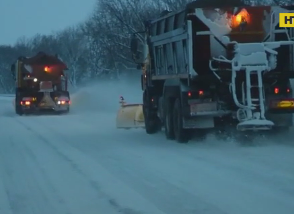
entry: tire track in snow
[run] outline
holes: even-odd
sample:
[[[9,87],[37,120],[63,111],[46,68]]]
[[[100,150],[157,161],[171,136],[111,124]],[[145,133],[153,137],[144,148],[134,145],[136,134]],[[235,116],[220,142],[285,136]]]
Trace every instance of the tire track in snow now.
[[[63,213],[68,214],[67,209],[62,202],[61,198],[56,193],[51,184],[47,179],[45,174],[42,173],[42,169],[36,160],[30,155],[30,151],[25,148],[24,141],[26,139],[33,139],[30,133],[21,133],[22,128],[23,127],[16,123],[11,123],[10,126],[21,132],[17,135],[10,136],[2,134],[0,154],[1,176],[2,185],[8,200],[7,202],[10,206],[10,212],[14,214],[23,214],[27,213],[32,214],[37,214],[42,213],[46,214],[57,213]],[[56,204],[60,205],[56,209]],[[9,213],[8,211],[0,213]],[[1,201],[5,199],[2,197]]]
[[[42,130],[40,134],[40,127],[37,132],[37,124],[33,125],[31,122],[26,124],[19,120],[17,121],[22,124],[28,131],[32,132],[45,144],[53,150],[65,161],[70,164],[74,170],[88,180],[89,185],[96,191],[98,195],[103,196],[107,198],[108,203],[119,213],[126,214],[141,214],[145,213],[147,214],[152,213],[157,214],[164,214],[142,198],[136,193],[125,188],[125,185],[121,185],[122,189],[126,190],[124,194],[125,196],[129,195],[129,192],[133,192],[133,195],[137,195],[139,196],[135,197],[137,202],[141,202],[135,205],[129,202],[126,204],[132,204],[133,207],[138,207],[143,211],[138,211],[127,207],[126,205],[124,206],[120,205],[119,200],[114,199],[109,195],[102,191],[103,187],[96,180],[98,179],[91,178],[84,168],[81,168],[81,165],[77,161],[72,159],[69,154],[65,154],[65,150],[61,151],[61,148],[56,146],[45,137],[43,133],[48,133],[48,129],[47,131]],[[64,146],[64,142],[61,141],[60,137],[57,141],[59,145],[66,148],[71,148],[67,146],[69,145]],[[108,172],[106,173],[105,169],[101,168],[103,173],[108,174]],[[112,176],[107,175],[108,178],[112,178],[109,180],[113,180]],[[114,179],[116,182],[111,183],[122,183]],[[53,129],[51,133],[57,134]],[[103,186],[106,182],[101,182]],[[143,206],[138,206],[141,204],[146,204]],[[117,189],[114,193],[121,190]],[[90,169],[95,171],[95,168]],[[108,188],[104,188],[107,190],[110,190]],[[81,159],[82,163],[84,161]],[[80,155],[81,157],[84,155]],[[97,164],[94,165],[98,166]],[[101,166],[97,167],[100,168]],[[101,181],[101,177],[100,179],[99,180]],[[58,138],[53,138],[56,139]],[[116,186],[118,185],[113,185]]]
[[[258,158],[257,153],[262,152],[258,155],[274,155],[270,152],[276,151],[284,151],[291,150],[291,147],[279,147],[281,150],[274,149],[270,147],[261,148],[257,147],[253,148],[213,148],[200,145],[177,145],[170,142],[170,147],[166,147],[169,143],[163,142],[163,145],[156,146],[156,136],[141,138],[145,133],[137,133],[130,138],[126,138],[127,134],[120,136],[121,141],[114,144],[114,146],[120,146],[115,150],[120,150],[121,155],[117,154],[117,158],[112,158],[113,162],[112,167],[118,165],[122,168],[120,173],[128,174],[129,178],[132,172],[128,170],[128,166],[134,167],[133,178],[136,178],[136,174],[141,173],[145,175],[137,178],[144,185],[144,176],[153,175],[148,179],[158,182],[158,188],[163,187],[155,172],[162,178],[169,178],[168,183],[185,190],[191,194],[197,194],[197,190],[200,190],[200,195],[214,201],[224,202],[222,206],[224,210],[232,210],[236,209],[237,205],[244,206],[244,211],[252,212],[250,208],[256,206],[255,213],[262,210],[266,210],[270,213],[274,213],[278,210],[288,213],[292,213],[293,207],[290,202],[294,200],[291,182],[293,179],[293,170],[281,169],[275,164],[271,166],[262,162],[270,163],[271,158],[267,156]],[[76,148],[94,156],[101,146],[101,142],[96,142],[97,147],[92,147],[96,143],[91,143],[91,151],[84,149],[84,144],[77,144],[73,146],[82,145]],[[219,192],[228,192],[228,201],[223,198],[218,198],[222,194]],[[237,201],[231,209],[229,203],[232,199]],[[107,138],[113,144],[115,139],[114,135]],[[248,201],[249,207],[244,204],[241,198]],[[288,161],[293,160],[293,156],[288,156]],[[190,171],[186,178],[181,176]],[[134,141],[124,143],[124,139]],[[268,208],[261,206],[268,203]],[[256,159],[251,161],[250,155]],[[199,186],[203,181],[204,187]],[[167,161],[172,161],[168,166]],[[211,188],[206,184],[211,183]],[[142,139],[141,142],[133,142]],[[70,142],[69,137],[66,142]],[[207,193],[204,192],[206,186]],[[148,139],[151,140],[148,145]],[[156,161],[156,164],[150,163]],[[224,207],[226,203],[228,208]],[[128,178],[126,175],[125,182]],[[51,126],[50,122],[47,126]],[[128,134],[131,136],[133,132]]]

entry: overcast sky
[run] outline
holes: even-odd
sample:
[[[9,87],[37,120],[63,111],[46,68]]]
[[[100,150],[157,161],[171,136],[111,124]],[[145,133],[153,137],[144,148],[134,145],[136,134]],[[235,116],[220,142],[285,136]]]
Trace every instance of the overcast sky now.
[[[14,44],[18,38],[22,36],[31,37],[38,33],[43,34],[49,34],[54,31],[62,30],[65,27],[80,23],[88,18],[91,14],[96,0],[0,0],[0,45],[7,44]]]

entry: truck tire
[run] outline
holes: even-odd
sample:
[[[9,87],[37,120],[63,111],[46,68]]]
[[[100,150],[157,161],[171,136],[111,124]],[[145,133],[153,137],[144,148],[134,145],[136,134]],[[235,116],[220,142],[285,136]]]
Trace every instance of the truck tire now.
[[[189,130],[184,129],[183,126],[183,118],[181,109],[181,103],[179,98],[177,98],[174,104],[173,113],[173,121],[174,127],[173,125],[174,130],[175,138],[177,142],[182,143],[186,143],[188,142],[190,137],[189,136]]]
[[[24,112],[23,111],[21,107],[20,102],[21,99],[19,94],[16,94],[15,97],[15,113],[21,116],[22,116]]]
[[[157,133],[160,129],[161,128],[161,124],[159,119],[155,113],[151,114],[153,113],[145,107],[143,106],[144,117],[145,129],[147,134],[152,134]]]
[[[172,109],[173,110],[172,102],[168,101],[166,101],[166,103],[164,111],[164,121],[165,133],[166,139],[170,140],[174,140],[175,139],[174,128],[173,113]]]
[[[143,94],[143,111],[144,117],[145,129],[147,134],[154,134],[161,130],[161,122],[157,115],[155,111],[149,108],[150,105],[149,100],[150,100],[149,97],[150,91],[145,90]]]
[[[19,104],[15,106],[15,110],[16,114],[20,115],[21,117],[23,114],[23,112],[20,105]]]

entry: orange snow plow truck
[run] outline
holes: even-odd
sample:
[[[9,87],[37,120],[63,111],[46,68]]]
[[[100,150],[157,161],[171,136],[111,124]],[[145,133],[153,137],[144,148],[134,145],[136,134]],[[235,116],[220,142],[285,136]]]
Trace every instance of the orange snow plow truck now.
[[[201,135],[209,130],[217,130],[217,133],[236,133],[244,138],[252,133],[275,133],[288,130],[293,124],[294,102],[291,84],[290,80],[294,78],[294,28],[279,27],[280,13],[294,13],[294,7],[270,6],[251,6],[245,5],[240,1],[226,0],[228,1],[199,0],[187,4],[185,9],[175,12],[166,12],[157,19],[146,21],[144,32],[133,33],[130,44],[133,58],[142,71],[141,81],[143,93],[143,104],[122,106],[117,117],[117,128],[124,128],[123,123],[129,128],[131,123],[135,127],[138,119],[136,115],[144,114],[145,131],[149,134],[157,133],[164,126],[166,139],[174,139],[178,142],[188,142],[192,135]]]
[[[56,56],[48,55],[42,52],[40,52],[32,58],[23,57],[19,57],[15,63],[11,65],[12,76],[14,77],[16,86],[15,91],[15,98],[14,105],[16,114],[20,115],[34,113],[42,111],[51,111],[61,113],[65,113],[69,112],[70,106],[70,96],[67,87],[67,79],[64,74],[64,70],[67,70],[67,66]]]

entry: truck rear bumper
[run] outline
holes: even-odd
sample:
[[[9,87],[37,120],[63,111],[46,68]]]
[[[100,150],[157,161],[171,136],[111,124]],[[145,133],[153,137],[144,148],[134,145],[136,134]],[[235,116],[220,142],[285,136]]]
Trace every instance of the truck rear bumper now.
[[[58,96],[52,97],[48,94],[44,94],[43,96],[38,98],[29,96],[27,97],[23,97],[21,102],[20,103],[21,107],[24,112],[28,112],[47,111],[53,111],[57,112],[68,111],[71,103],[69,97],[63,96]]]
[[[37,106],[32,105],[30,106],[22,106],[23,111],[29,112],[42,111],[56,111],[56,112],[60,111],[64,111],[68,110],[69,106],[70,105],[58,105],[54,107],[52,106],[41,106],[43,107]]]

